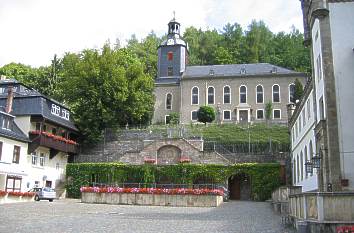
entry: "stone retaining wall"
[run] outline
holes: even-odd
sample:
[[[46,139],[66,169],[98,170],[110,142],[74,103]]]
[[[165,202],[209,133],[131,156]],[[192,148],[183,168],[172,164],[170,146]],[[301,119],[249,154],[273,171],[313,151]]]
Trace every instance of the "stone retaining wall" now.
[[[165,206],[190,207],[216,207],[223,203],[223,197],[215,195],[178,195],[156,194],[147,194],[119,193],[98,193],[82,192],[81,202],[86,203],[114,204],[139,205]]]

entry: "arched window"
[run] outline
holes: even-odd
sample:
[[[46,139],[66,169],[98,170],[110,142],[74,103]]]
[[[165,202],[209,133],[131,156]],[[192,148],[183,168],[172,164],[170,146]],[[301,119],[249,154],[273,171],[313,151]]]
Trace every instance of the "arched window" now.
[[[258,85],[256,88],[256,99],[257,103],[263,103],[264,100],[262,99],[264,98],[263,91],[263,87],[262,85]]]
[[[214,104],[214,87],[208,87],[208,104]]]
[[[297,173],[296,178],[297,176],[297,184],[299,181],[300,174],[299,163],[299,155],[297,155],[296,167]]]
[[[191,103],[193,105],[198,105],[199,103],[199,91],[198,87],[194,87],[192,88]]]
[[[279,103],[280,101],[280,89],[279,85],[275,84],[274,84],[272,89],[273,97],[273,102],[275,103]]]
[[[240,103],[246,103],[247,101],[247,90],[246,86],[242,85],[241,87],[240,85]]]
[[[313,149],[312,140],[310,140],[309,147],[309,160],[312,160],[313,156]],[[312,172],[311,177],[313,174]]]
[[[231,95],[231,91],[229,86],[225,86],[223,90],[224,90],[224,96],[223,103],[226,104],[230,104],[231,102],[231,97],[230,99]]]
[[[294,103],[295,103],[294,95],[295,93],[295,84],[290,84],[289,87],[289,102]]]
[[[173,94],[169,93],[166,95],[166,108],[167,110],[171,110],[172,108],[172,95]]]

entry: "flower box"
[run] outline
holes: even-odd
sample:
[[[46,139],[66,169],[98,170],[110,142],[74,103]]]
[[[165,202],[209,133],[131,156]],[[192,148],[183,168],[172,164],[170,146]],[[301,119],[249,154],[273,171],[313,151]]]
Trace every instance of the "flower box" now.
[[[144,163],[154,164],[156,161],[155,159],[151,158],[146,158],[145,156],[144,161]]]
[[[190,163],[191,161],[191,159],[189,157],[183,156],[179,159],[180,164],[181,163]]]

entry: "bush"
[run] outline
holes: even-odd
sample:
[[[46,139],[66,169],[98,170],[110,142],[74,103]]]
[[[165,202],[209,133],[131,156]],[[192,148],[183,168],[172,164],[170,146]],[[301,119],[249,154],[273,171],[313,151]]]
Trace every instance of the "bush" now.
[[[198,121],[206,124],[207,122],[209,123],[215,120],[215,112],[213,108],[209,106],[201,106],[198,111],[197,115],[198,117]]]

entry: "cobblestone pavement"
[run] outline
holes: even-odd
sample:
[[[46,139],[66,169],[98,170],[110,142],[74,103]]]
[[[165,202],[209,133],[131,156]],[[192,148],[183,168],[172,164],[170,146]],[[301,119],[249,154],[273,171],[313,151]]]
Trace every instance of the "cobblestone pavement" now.
[[[47,201],[24,203],[6,204],[0,205],[0,232],[3,233],[26,232],[24,233],[39,232],[111,232],[137,233],[142,232],[154,233],[171,232],[196,232],[200,233],[219,232],[256,233],[260,232],[265,233],[289,233],[294,231],[285,228],[281,225],[280,216],[273,213],[269,203],[260,202],[231,201],[216,208],[180,207],[136,206],[120,205],[88,204],[80,203],[81,200],[69,199],[55,201],[51,203]]]

